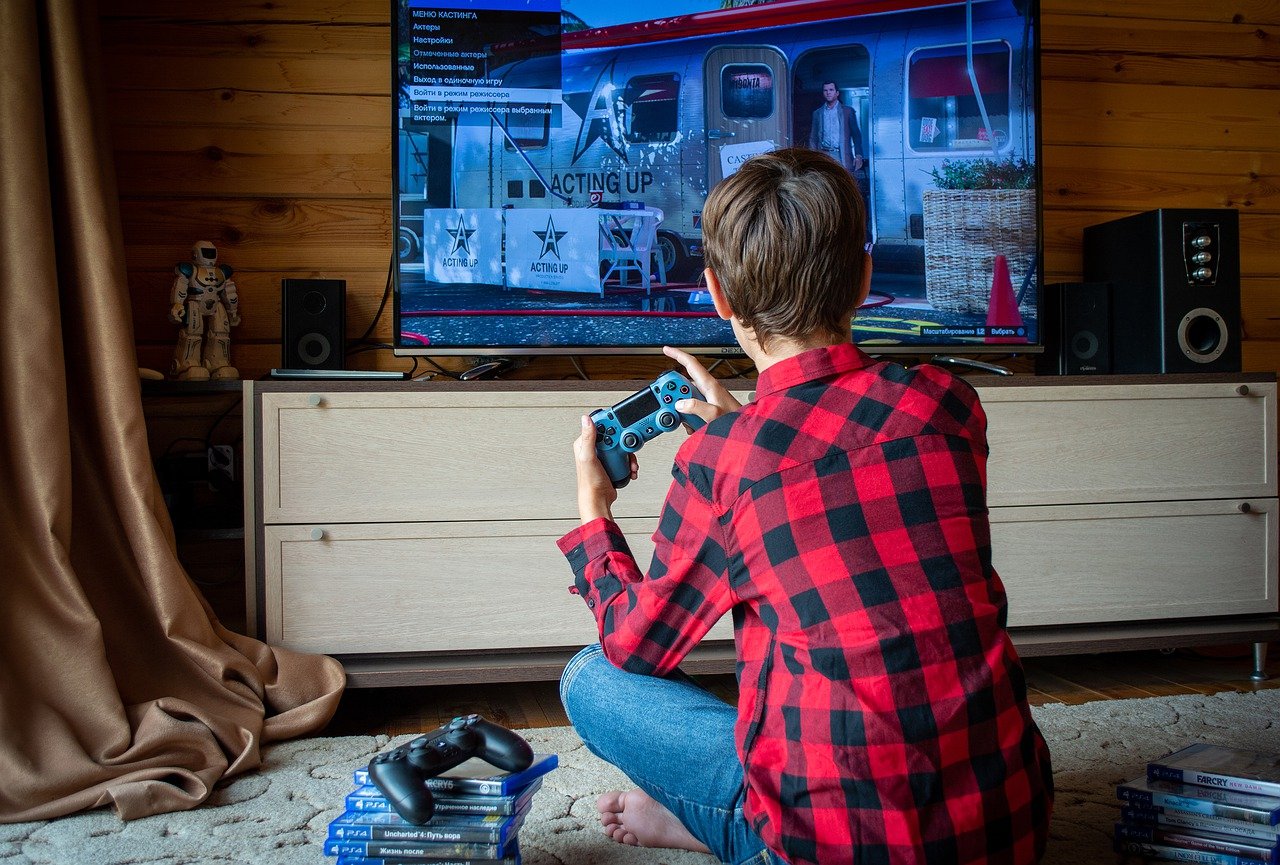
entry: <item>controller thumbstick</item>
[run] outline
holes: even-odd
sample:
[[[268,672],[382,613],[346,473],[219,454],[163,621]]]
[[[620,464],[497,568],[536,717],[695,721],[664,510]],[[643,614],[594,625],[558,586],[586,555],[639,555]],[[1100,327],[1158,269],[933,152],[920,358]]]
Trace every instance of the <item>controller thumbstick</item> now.
[[[659,426],[667,429],[674,428],[677,424],[676,416],[670,412],[663,411],[665,412],[660,413],[657,420]]]
[[[634,433],[628,432],[623,435],[621,442],[623,447],[628,450],[634,450],[638,448],[640,444],[640,438]]]

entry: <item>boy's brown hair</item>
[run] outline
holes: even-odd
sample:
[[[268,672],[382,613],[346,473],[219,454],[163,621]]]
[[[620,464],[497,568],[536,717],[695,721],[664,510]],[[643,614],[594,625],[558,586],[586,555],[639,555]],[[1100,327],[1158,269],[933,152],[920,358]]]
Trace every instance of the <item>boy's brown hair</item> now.
[[[717,276],[730,308],[766,351],[772,337],[804,340],[816,333],[849,339],[847,325],[857,305],[867,263],[863,242],[866,220],[865,204],[853,178],[843,166],[823,153],[804,148],[788,148],[754,156],[712,190],[702,212],[705,263]]]

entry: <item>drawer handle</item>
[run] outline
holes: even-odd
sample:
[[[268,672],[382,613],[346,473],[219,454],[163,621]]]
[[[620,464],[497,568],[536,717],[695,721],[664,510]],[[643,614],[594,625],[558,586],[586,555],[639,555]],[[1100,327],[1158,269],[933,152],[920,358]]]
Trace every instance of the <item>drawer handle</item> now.
[[[325,533],[323,529],[319,528],[313,528],[310,533],[310,536],[313,541],[323,540],[325,537]]]
[[[313,407],[318,407],[322,405],[324,400],[322,396],[318,394],[311,394],[308,398],[308,404]]]
[[[1251,513],[1253,509],[1249,502],[1240,502],[1236,508],[1240,513],[1245,514]]]
[[[1249,395],[1250,391],[1248,386],[1243,384],[1238,386],[1235,391],[1238,395],[1245,396]]]

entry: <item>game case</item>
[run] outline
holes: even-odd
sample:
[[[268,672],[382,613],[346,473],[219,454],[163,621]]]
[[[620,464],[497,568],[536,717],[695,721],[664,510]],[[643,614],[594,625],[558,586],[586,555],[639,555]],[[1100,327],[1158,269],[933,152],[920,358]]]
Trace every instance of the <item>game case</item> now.
[[[1207,743],[1195,743],[1148,764],[1147,775],[1150,780],[1163,780],[1275,797],[1280,797],[1280,756]]]
[[[507,796],[443,795],[434,797],[434,819],[441,815],[469,814],[490,815],[509,815],[518,813],[527,807],[529,801],[542,784],[542,777],[537,777],[516,795]],[[348,810],[394,812],[391,804],[374,785],[360,786],[346,796],[344,806]]]
[[[393,811],[345,811],[328,824],[328,838],[335,840],[398,841],[504,844],[513,839],[528,812],[527,808],[514,815],[439,815],[424,825],[412,824]]]
[[[339,856],[336,860],[336,865],[521,865],[521,857],[518,853],[499,859],[450,858],[441,860],[426,860],[419,858],[396,858],[368,859],[357,857]]]
[[[1280,842],[1280,826],[1273,826],[1241,820],[1203,815],[1169,808],[1133,806],[1122,806],[1120,819],[1127,824],[1139,826],[1157,826],[1168,829],[1183,829],[1195,831],[1217,833],[1266,842]]]
[[[1229,818],[1270,825],[1280,824],[1280,798],[1270,797],[1165,781],[1149,781],[1143,777],[1117,786],[1117,797],[1132,804],[1148,807],[1164,807],[1204,815]]]
[[[1215,833],[1199,833],[1117,823],[1114,836],[1116,840],[1145,842],[1169,845],[1186,849],[1235,855],[1249,861],[1277,865],[1277,848],[1275,843],[1268,845],[1263,842],[1256,842]]]
[[[1117,853],[1177,861],[1199,863],[1203,865],[1259,865],[1258,861],[1230,854],[1188,849],[1165,844],[1115,839],[1113,843],[1114,849]]]
[[[414,859],[421,861],[453,860],[457,858],[470,859],[501,859],[506,857],[515,845],[442,843],[397,841],[369,841],[326,839],[322,850],[326,856],[355,857],[366,860],[371,858]]]
[[[499,770],[484,760],[474,757],[461,764],[425,781],[426,786],[437,797],[443,793],[453,793],[465,795],[502,796],[515,794],[534,778],[544,775],[558,765],[558,756],[554,754],[535,754],[532,764],[523,771],[511,773]],[[364,786],[372,783],[366,766],[352,772],[356,786]]]

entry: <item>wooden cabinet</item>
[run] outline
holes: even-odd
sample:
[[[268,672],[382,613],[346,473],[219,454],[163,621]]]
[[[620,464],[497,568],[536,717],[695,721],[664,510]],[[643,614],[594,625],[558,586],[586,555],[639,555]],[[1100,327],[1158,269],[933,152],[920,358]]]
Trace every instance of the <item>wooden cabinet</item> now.
[[[555,677],[571,653],[594,638],[593,622],[581,601],[567,592],[572,574],[553,542],[577,522],[571,449],[581,415],[633,392],[636,382],[418,384],[331,382],[246,382],[246,434],[255,469],[246,488],[247,601],[250,621],[269,643],[341,657],[354,685]],[[1277,633],[1276,385],[1273,376],[1225,376],[975,379],[989,416],[989,486],[994,562],[1009,592],[1010,628],[1023,654],[1272,639]],[[682,434],[652,440],[641,453],[641,477],[623,492],[614,510],[639,561],[646,562],[673,455]],[[728,620],[719,623],[690,660],[691,669],[731,669],[733,654]],[[740,398],[747,398],[751,382],[737,382]]]

